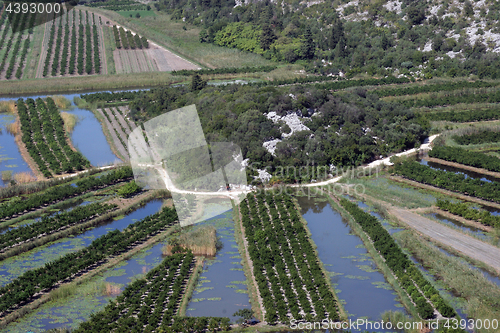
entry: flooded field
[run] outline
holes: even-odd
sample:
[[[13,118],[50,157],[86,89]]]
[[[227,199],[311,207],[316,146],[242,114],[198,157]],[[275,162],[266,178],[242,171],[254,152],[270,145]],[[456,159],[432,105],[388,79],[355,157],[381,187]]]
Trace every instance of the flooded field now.
[[[4,286],[20,275],[29,270],[38,268],[68,253],[77,251],[89,245],[95,239],[114,229],[122,230],[132,223],[147,216],[157,212],[162,207],[162,201],[158,200],[153,200],[142,207],[125,216],[117,218],[74,237],[65,238],[34,249],[20,255],[5,260],[0,262],[0,286]]]
[[[405,311],[392,287],[388,284],[364,246],[362,240],[352,233],[350,226],[344,221],[339,213],[335,211],[327,201],[315,201],[302,196],[298,200],[302,209],[301,213],[307,222],[313,240],[317,246],[317,250],[326,270],[330,272],[330,280],[350,317],[354,319],[361,318],[366,318],[370,320],[380,320],[382,312],[389,311]]]
[[[232,216],[232,210],[201,223],[198,225],[213,225],[216,229],[217,235],[222,246],[214,258],[206,258],[203,271],[200,275],[196,288],[188,305],[186,316],[209,316],[228,317],[233,321],[239,319],[232,314],[241,309],[250,309],[249,298],[246,285],[246,280],[241,263],[241,257],[238,251],[238,247],[234,237],[234,222]]]

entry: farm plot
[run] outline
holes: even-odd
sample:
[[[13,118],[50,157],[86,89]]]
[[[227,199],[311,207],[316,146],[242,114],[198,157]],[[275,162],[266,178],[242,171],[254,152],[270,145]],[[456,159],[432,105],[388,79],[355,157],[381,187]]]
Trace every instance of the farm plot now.
[[[193,271],[195,260],[191,250],[185,250],[167,257],[162,263],[147,274],[146,278],[138,280],[127,287],[121,295],[117,297],[116,301],[110,303],[105,309],[94,316],[87,322],[81,324],[75,332],[102,331],[112,331],[133,330],[153,332],[153,331],[178,332],[186,330],[200,332],[214,331],[220,329],[225,330],[229,328],[229,318],[207,317],[200,318],[192,317],[175,317],[188,280]]]
[[[101,16],[85,11],[77,10],[73,10],[55,19],[45,23],[45,34],[41,53],[36,74],[37,78],[45,77],[99,74],[106,71],[100,63],[105,59],[103,43],[102,20]]]
[[[25,104],[23,100],[19,100],[17,106],[17,110],[21,126],[21,130],[23,134],[22,141],[41,172],[45,177],[49,178],[56,174],[69,173],[75,170],[81,170],[90,167],[90,162],[80,153],[71,149],[67,142],[69,141],[67,134],[64,129],[64,123],[53,99],[49,97],[45,101],[38,97],[36,101],[31,98],[27,99]]]
[[[127,251],[143,243],[152,237],[174,226],[177,216],[173,208],[166,207],[161,211],[129,225],[123,231],[113,230],[96,239],[88,246],[76,252],[68,254],[37,269],[28,271],[0,289],[0,319],[23,305],[30,303],[45,293],[64,282],[68,282],[81,275],[105,263],[111,258]]]
[[[108,109],[97,109],[97,112],[101,115],[101,119],[103,119],[104,123],[110,134],[112,140],[111,144],[115,146],[118,152],[122,157],[124,159],[128,161],[130,157],[127,149],[127,137],[118,123],[118,122],[114,116],[113,112]]]
[[[162,47],[122,27],[114,25],[112,28],[117,48],[113,53],[117,73],[130,73],[156,71],[166,71],[199,69],[197,66],[185,60]]]
[[[7,18],[7,13],[4,11],[0,17],[0,80],[20,79],[22,77],[26,62],[27,55],[30,50],[30,44],[33,34],[33,30],[38,16],[35,14],[17,15],[11,24]]]
[[[243,226],[248,243],[248,249],[252,262],[254,274],[263,303],[265,311],[265,320],[269,323],[282,323],[287,324],[293,319],[320,322],[324,319],[339,321],[338,305],[331,289],[319,265],[317,257],[308,238],[304,225],[300,219],[291,197],[285,194],[276,195],[269,193],[249,194],[241,204],[241,210]]]
[[[115,184],[129,180],[133,178],[133,173],[131,167],[122,167],[100,176],[91,176],[85,177],[75,182],[75,184],[63,183],[58,179],[45,183],[48,188],[41,187],[37,189],[29,188],[28,194],[20,188],[11,192],[8,197],[13,197],[13,199],[5,200],[0,203],[0,220],[4,226],[9,224],[7,221],[24,215],[36,210],[43,209],[58,202],[62,202],[68,199]]]

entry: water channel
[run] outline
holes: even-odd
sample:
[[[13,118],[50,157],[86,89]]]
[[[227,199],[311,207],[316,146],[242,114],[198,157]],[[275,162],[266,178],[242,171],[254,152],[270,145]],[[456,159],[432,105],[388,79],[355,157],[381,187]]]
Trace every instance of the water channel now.
[[[89,245],[94,240],[112,230],[123,230],[130,224],[147,216],[155,213],[159,211],[163,203],[161,200],[152,200],[144,206],[135,210],[131,213],[127,215],[100,225],[77,236],[65,238],[31,250],[27,252],[0,262],[0,286],[4,286],[27,271],[41,267],[47,263],[63,256],[69,253],[77,251]]]

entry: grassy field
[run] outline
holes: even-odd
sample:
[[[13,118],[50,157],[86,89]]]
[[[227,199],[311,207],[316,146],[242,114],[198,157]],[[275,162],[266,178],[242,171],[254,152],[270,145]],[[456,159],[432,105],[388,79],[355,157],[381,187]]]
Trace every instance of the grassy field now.
[[[127,11],[117,11],[120,15],[130,18],[130,16],[131,14],[133,18],[136,18],[136,14],[139,13],[140,17],[149,17],[156,16],[155,12],[152,10],[129,10]]]
[[[237,67],[269,65],[275,63],[255,54],[216,46],[212,44],[204,43],[199,43],[199,36],[200,28],[183,22],[172,21],[168,15],[158,12],[154,16],[142,17],[138,19],[135,18],[125,17],[118,13],[98,8],[88,8],[87,10],[101,14],[115,21],[119,24],[125,26],[155,42],[184,57],[188,60],[193,61],[205,67],[213,68],[218,67]],[[182,29],[185,25],[186,30]]]

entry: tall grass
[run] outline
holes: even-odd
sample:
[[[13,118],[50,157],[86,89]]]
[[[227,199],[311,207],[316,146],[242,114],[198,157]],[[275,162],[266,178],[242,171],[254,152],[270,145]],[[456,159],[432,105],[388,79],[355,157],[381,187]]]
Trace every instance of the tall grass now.
[[[1,172],[1,177],[3,181],[8,181],[12,180],[12,176],[13,172],[10,170],[5,170]]]
[[[11,100],[7,101],[0,101],[0,113],[7,112],[5,113],[15,114],[15,101]]]
[[[57,108],[66,110],[70,108],[71,106],[71,101],[69,100],[65,97],[61,95],[53,95],[55,96],[50,96],[54,101],[57,107]]]
[[[215,227],[211,226],[203,226],[201,227],[196,227],[188,231],[183,231],[180,235],[169,240],[169,244],[163,247],[162,251],[164,255],[172,255],[172,249],[177,245],[191,250],[195,255],[214,256],[217,250],[217,240]]]
[[[33,182],[37,180],[37,178],[32,174],[28,172],[20,172],[14,174],[14,179],[16,182],[16,184],[21,184]]]
[[[20,127],[18,122],[14,122],[6,125],[6,129],[7,133],[8,133],[15,136],[16,135],[19,133],[20,133]]]
[[[72,132],[78,120],[78,118],[77,116],[66,112],[62,112],[61,115],[62,118],[64,123],[64,128],[66,132],[68,134]]]

